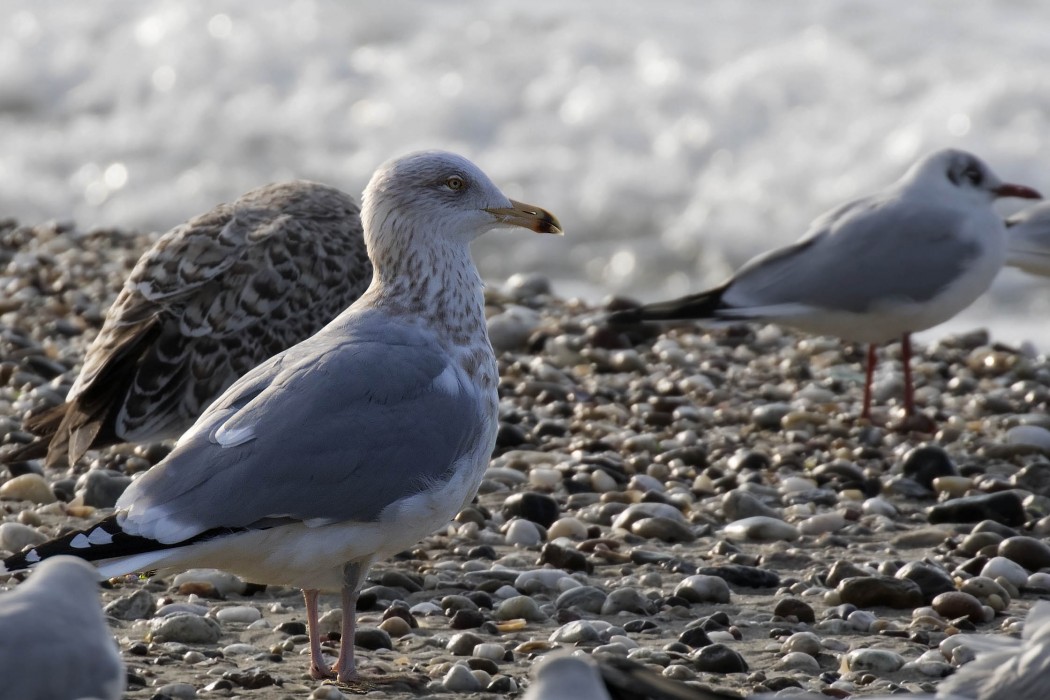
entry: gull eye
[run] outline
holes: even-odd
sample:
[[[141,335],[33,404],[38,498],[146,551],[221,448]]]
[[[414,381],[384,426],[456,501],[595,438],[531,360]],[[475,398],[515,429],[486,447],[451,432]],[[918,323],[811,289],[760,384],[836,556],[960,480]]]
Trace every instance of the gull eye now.
[[[445,182],[445,186],[452,191],[458,191],[465,187],[465,180],[460,176],[454,175],[447,178]]]
[[[964,178],[972,184],[978,186],[982,184],[983,180],[983,174],[980,168],[975,165],[971,165],[965,169],[963,173]]]

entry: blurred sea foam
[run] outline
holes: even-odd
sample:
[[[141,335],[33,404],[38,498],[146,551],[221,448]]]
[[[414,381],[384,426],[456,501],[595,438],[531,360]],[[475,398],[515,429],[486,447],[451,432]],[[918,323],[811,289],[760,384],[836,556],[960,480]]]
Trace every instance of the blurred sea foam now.
[[[552,209],[566,226],[567,237],[554,243],[502,231],[479,241],[474,250],[485,278],[497,281],[516,271],[540,270],[555,279],[559,293],[597,299],[614,291],[649,300],[714,285],[752,254],[796,239],[814,217],[835,204],[889,184],[921,153],[950,145],[980,154],[1002,178],[1050,192],[1050,18],[1038,0],[888,3],[883,0],[768,2],[749,0],[585,1],[337,2],[333,0],[255,0],[251,3],[160,0],[0,1],[0,214],[33,223],[55,217],[95,225],[161,230],[264,182],[295,177],[322,180],[358,195],[376,165],[393,156],[428,146],[456,150],[474,159],[511,195]],[[1050,345],[1050,283],[1007,270],[988,296],[949,325],[953,331],[988,325],[997,339]],[[1004,215],[1019,204],[1002,202]]]

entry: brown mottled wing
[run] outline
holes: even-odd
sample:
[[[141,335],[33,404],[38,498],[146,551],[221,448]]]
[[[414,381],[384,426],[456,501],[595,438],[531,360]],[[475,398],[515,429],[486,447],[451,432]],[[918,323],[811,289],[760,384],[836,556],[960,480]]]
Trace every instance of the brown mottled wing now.
[[[49,448],[49,465],[67,456],[71,465],[89,448],[120,442],[146,442],[179,436],[216,397],[242,374],[274,354],[312,335],[362,294],[372,276],[362,237],[358,207],[347,194],[320,184],[296,181],[271,185],[249,192],[231,205],[222,205],[168,232],[140,259],[107,317],[68,396],[64,417]]]

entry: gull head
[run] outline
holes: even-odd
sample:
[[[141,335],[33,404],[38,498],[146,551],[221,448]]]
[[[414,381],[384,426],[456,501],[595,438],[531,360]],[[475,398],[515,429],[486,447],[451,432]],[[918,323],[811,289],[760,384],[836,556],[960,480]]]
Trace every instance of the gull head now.
[[[498,227],[522,227],[538,233],[561,234],[560,224],[554,216],[541,208],[513,201],[506,197],[478,167],[462,156],[442,151],[424,151],[410,154],[390,161],[377,170],[365,190],[362,201],[362,215],[367,246],[373,251],[402,248],[411,238],[415,244],[423,244],[418,238],[425,237],[429,245],[448,243],[467,243],[490,229]]]
[[[907,188],[914,188],[924,196],[951,196],[957,200],[986,205],[1001,197],[1012,197],[1032,199],[1040,199],[1041,195],[1033,189],[1022,185],[1006,183],[999,179],[983,161],[970,153],[954,149],[945,149],[930,154],[918,161],[905,175],[902,181]]]

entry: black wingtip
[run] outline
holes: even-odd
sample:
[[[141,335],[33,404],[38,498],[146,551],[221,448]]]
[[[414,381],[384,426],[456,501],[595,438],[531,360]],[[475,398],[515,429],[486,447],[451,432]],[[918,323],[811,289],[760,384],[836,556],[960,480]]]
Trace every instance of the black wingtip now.
[[[610,326],[634,325],[644,322],[675,321],[694,320],[712,318],[725,308],[721,298],[729,285],[724,285],[717,288],[672,300],[644,305],[636,308],[620,310],[610,314],[607,320]]]

